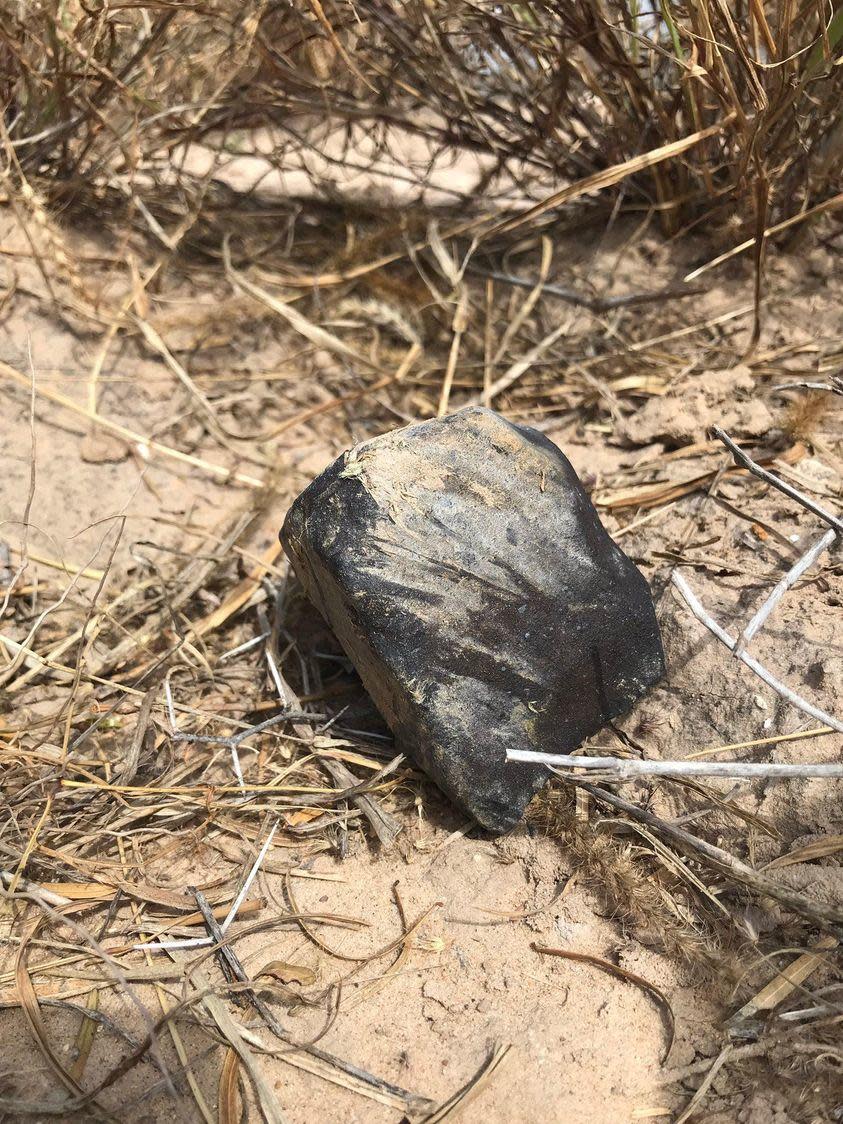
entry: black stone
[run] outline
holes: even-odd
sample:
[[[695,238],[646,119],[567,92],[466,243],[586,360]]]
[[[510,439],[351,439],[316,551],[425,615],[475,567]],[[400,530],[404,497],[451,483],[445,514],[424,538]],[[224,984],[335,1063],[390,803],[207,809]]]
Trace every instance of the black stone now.
[[[388,433],[353,448],[318,477],[293,503],[280,535],[303,586],[337,636],[395,736],[398,747],[409,754],[457,805],[494,832],[511,829],[549,775],[543,767],[505,763],[506,747],[565,753],[627,709],[664,673],[663,651],[649,589],[644,577],[608,536],[570,463],[554,444],[535,430],[510,423],[488,409],[473,408]]]

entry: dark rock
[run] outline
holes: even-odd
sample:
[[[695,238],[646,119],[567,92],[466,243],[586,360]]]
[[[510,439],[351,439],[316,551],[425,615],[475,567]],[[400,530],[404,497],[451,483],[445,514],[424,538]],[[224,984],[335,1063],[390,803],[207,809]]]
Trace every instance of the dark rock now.
[[[439,420],[413,425],[365,442],[339,458],[298,497],[285,519],[281,540],[305,589],[337,635],[394,734],[399,748],[407,752],[454,802],[493,832],[512,828],[549,774],[541,767],[505,763],[506,747],[565,753],[627,709],[664,673],[663,653],[649,589],[643,576],[608,536],[568,460],[552,442],[530,428],[511,424],[490,410],[471,408]]]

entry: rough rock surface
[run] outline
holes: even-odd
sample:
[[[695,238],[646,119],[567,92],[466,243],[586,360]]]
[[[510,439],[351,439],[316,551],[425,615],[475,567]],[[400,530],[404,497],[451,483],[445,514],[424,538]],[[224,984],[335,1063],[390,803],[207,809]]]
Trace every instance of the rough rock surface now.
[[[628,708],[664,673],[663,652],[649,590],[644,577],[608,536],[568,460],[553,443],[534,430],[509,423],[492,411],[475,408],[398,430],[358,445],[331,465],[293,503],[281,533],[282,542],[305,589],[337,635],[403,751],[407,752],[455,803],[492,831],[512,828],[549,774],[541,767],[505,763],[507,746],[564,753]]]

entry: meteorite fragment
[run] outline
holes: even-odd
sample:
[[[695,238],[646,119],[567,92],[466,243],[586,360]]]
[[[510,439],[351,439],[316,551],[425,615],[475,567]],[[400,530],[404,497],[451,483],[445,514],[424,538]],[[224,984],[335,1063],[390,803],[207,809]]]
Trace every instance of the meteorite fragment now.
[[[506,747],[559,753],[572,749],[628,708],[664,674],[664,657],[649,588],[643,576],[609,537],[567,458],[536,430],[510,423],[488,409],[470,408],[452,415],[397,430],[358,445],[325,470],[292,504],[281,533],[282,542],[304,587],[340,641],[403,751],[407,752],[458,806],[495,832],[511,829],[549,775],[541,766],[506,764]]]

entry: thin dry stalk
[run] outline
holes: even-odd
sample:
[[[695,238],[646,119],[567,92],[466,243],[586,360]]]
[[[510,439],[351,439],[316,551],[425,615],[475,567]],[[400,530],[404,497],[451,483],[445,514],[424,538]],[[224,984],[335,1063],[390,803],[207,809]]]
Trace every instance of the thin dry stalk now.
[[[843,733],[843,722],[828,714],[806,700],[780,681],[755,659],[744,652],[738,658],[778,695],[800,710],[832,729]],[[678,571],[674,571],[670,580],[696,618],[718,638],[730,651],[734,652],[738,642],[708,614],[690,588],[687,582]]]
[[[599,772],[602,779],[614,781],[632,780],[638,777],[666,777],[700,776],[730,778],[779,779],[809,777],[823,777],[843,779],[843,764],[796,764],[721,762],[698,762],[686,760],[643,760],[556,754],[525,750],[512,749],[507,751],[507,761],[543,765],[559,775],[564,775],[564,770]]]

